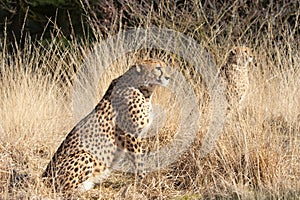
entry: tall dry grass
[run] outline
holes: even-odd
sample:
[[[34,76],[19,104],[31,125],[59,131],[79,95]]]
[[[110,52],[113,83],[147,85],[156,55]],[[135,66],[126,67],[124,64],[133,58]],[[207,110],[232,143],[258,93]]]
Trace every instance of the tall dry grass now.
[[[239,9],[241,5],[233,4],[232,7],[222,7],[223,13],[215,12],[212,19],[212,11],[207,11],[205,5],[197,5],[192,9],[197,14],[191,16],[192,24],[186,24],[184,20],[176,21],[175,14],[171,17],[170,9],[166,9],[168,15],[153,11],[152,15],[138,12],[142,22],[149,17],[145,24],[154,23],[178,30],[186,31],[211,51],[218,66],[224,63],[230,47],[243,43],[252,49],[256,59],[250,67],[250,90],[245,102],[241,107],[234,108],[233,113],[227,120],[221,135],[215,147],[209,155],[198,161],[199,152],[209,125],[209,98],[200,77],[188,77],[199,99],[199,108],[202,114],[200,121],[201,126],[198,137],[191,146],[177,161],[166,168],[148,174],[142,182],[137,184],[130,174],[116,173],[94,190],[83,195],[79,198],[99,198],[110,199],[114,198],[139,199],[143,198],[154,199],[188,199],[211,198],[256,199],[300,198],[300,192],[300,112],[299,101],[300,61],[299,36],[293,31],[295,27],[289,27],[287,21],[281,22],[288,27],[285,32],[278,31],[271,18],[264,19],[262,24],[267,27],[267,32],[262,31],[255,36],[245,32],[250,28],[238,18],[234,30],[224,30],[220,24],[224,16],[230,16],[230,8]],[[1,139],[0,148],[0,198],[5,199],[48,198],[53,199],[61,197],[42,184],[41,175],[45,167],[61,142],[74,125],[73,89],[73,82],[75,78],[75,69],[79,69],[84,59],[90,55],[93,49],[74,40],[69,42],[67,47],[61,42],[61,35],[53,35],[53,39],[47,46],[27,40],[24,49],[15,49],[13,53],[8,53],[3,38],[0,62],[0,124]],[[152,56],[161,58],[185,72],[190,63],[164,51],[145,51],[135,52],[118,60],[101,80],[97,91],[93,93],[95,100],[100,99],[112,79],[121,74],[129,65],[137,60]],[[155,95],[155,101],[169,108],[167,126],[177,121],[176,105],[170,104],[169,93],[160,89]],[[159,134],[160,145],[173,138],[174,130],[170,129]],[[202,24],[210,27],[209,31],[204,31]],[[236,32],[245,33],[237,39]],[[111,52],[107,51],[104,56],[111,57]],[[100,38],[94,45],[102,44]],[[177,12],[187,12],[183,9]],[[255,22],[262,20],[258,17]],[[276,39],[274,34],[280,38]]]

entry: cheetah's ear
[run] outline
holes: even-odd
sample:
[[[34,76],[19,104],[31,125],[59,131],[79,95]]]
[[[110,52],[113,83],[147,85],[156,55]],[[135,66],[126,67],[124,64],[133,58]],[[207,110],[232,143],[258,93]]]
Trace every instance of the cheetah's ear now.
[[[136,65],[136,70],[139,74],[140,73],[142,69],[141,70],[141,65]]]

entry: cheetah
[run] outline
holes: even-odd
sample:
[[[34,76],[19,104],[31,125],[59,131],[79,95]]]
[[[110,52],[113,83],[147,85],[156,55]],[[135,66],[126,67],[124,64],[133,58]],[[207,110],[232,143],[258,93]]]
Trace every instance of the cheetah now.
[[[243,46],[237,46],[232,49],[229,53],[226,64],[221,68],[221,75],[226,84],[226,98],[229,103],[230,107],[242,104],[248,91],[249,85],[249,70],[248,68],[253,59],[253,55],[250,48]]]
[[[119,158],[121,153],[125,153],[132,163],[136,174],[142,178],[145,173],[143,158],[145,154],[141,135],[145,133],[151,125],[152,119],[152,111],[151,98],[154,91],[157,86],[167,86],[170,78],[166,72],[167,66],[163,61],[155,59],[149,59],[133,66],[129,70],[119,77],[113,80],[102,99],[96,106],[93,111],[89,114],[76,125],[66,137],[59,147],[42,175],[44,181],[46,185],[54,187],[56,191],[62,192],[76,189],[82,191],[86,191],[91,189],[101,181],[107,178],[112,168]]]

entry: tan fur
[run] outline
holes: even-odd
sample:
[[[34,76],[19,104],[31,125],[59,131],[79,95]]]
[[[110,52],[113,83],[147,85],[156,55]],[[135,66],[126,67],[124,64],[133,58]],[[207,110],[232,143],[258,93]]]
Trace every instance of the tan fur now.
[[[253,56],[253,55],[251,51],[248,47],[241,46],[240,46],[233,48],[230,52],[226,63],[222,68],[222,76],[225,80],[227,84],[226,95],[230,106],[232,106],[240,104],[243,102],[248,90],[249,86],[249,63],[252,62]]]
[[[92,188],[108,175],[109,171],[118,159],[118,153],[123,152],[127,155],[134,164],[136,173],[142,176],[144,172],[143,156],[146,151],[143,149],[140,135],[147,131],[151,122],[151,96],[156,86],[165,86],[168,82],[169,78],[165,73],[166,64],[160,60],[150,59],[130,68],[130,69],[117,79],[113,80],[101,101],[97,105],[94,110],[78,123],[68,135],[57,150],[42,176],[44,177],[44,181],[47,185],[52,186],[58,191],[64,191],[79,188],[82,190],[88,190]]]

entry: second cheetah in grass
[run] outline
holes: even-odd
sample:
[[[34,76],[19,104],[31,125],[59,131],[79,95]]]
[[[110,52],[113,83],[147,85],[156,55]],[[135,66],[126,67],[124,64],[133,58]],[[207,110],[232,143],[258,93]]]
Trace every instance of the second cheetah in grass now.
[[[244,100],[249,88],[249,65],[253,59],[253,55],[250,48],[243,46],[239,46],[233,48],[229,53],[226,64],[221,68],[221,74],[227,85],[226,90],[226,96],[230,106],[235,106],[242,103]]]

